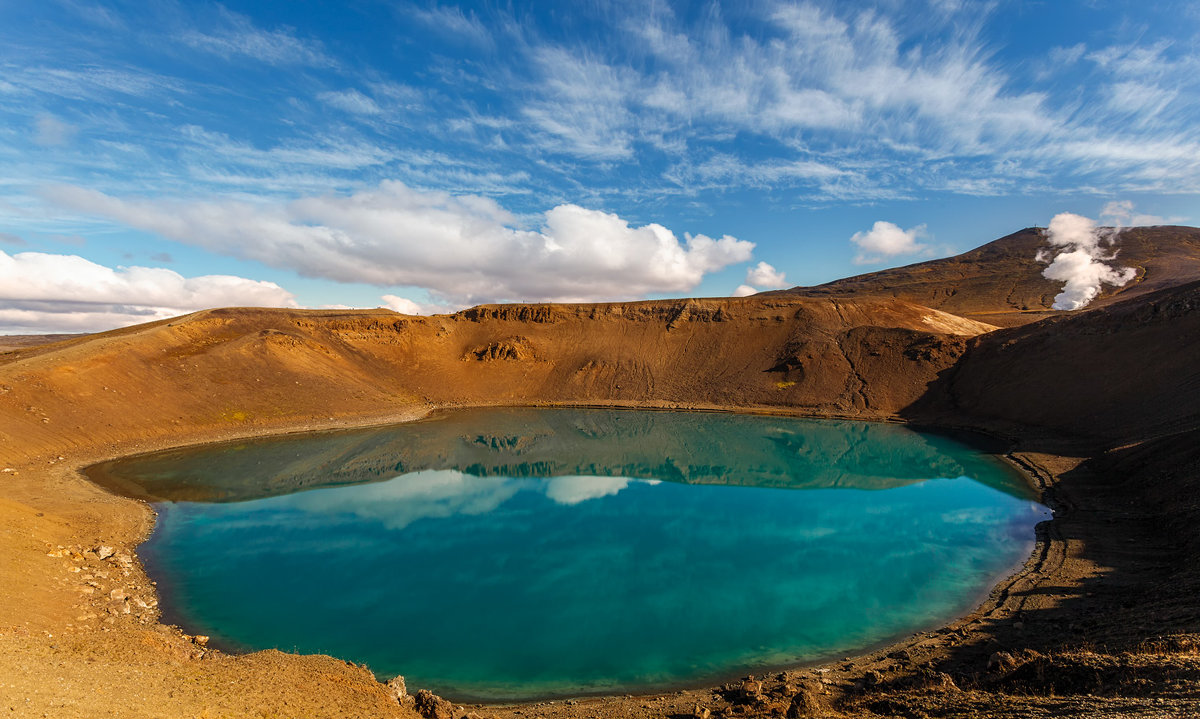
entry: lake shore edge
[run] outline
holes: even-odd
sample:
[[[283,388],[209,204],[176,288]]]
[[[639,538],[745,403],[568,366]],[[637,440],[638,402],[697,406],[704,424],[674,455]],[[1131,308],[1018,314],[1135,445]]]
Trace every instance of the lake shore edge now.
[[[868,648],[850,661],[779,668],[756,693],[769,697],[773,685],[805,683],[806,675],[816,679],[819,694],[835,700],[844,690],[862,684],[862,678],[895,671],[893,655],[906,654],[931,662],[945,646],[949,637],[988,633],[988,625],[1020,613],[1016,596],[1050,579],[1070,579],[1071,566],[1066,560],[1069,548],[1052,520],[1039,524],[1033,552],[1013,573],[991,589],[982,604],[966,615],[942,627],[885,646]],[[328,423],[294,422],[242,431],[207,431],[149,443],[130,441],[117,446],[82,454],[77,448],[69,461],[59,460],[43,470],[34,462],[20,464],[16,476],[23,479],[40,472],[56,475],[55,485],[76,485],[69,494],[85,500],[97,490],[81,471],[87,467],[116,458],[192,445],[305,432],[322,432],[378,426],[422,419],[439,410],[460,408],[465,405],[415,407],[370,417],[336,419]],[[155,632],[168,644],[181,645],[198,665],[247,663],[257,665],[270,654],[271,673],[302,671],[316,662],[324,671],[341,670],[354,677],[368,703],[377,707],[391,699],[382,683],[371,687],[364,668],[326,657],[303,657],[276,652],[234,655],[211,651],[178,629],[153,622],[127,627],[131,632]],[[502,716],[532,705],[548,716],[575,716],[583,706],[606,713],[647,711],[690,712],[697,706],[708,707],[730,689],[726,687],[694,687],[633,697],[592,696],[579,698],[571,703],[540,701],[475,707]],[[1013,466],[1018,467],[1051,508],[1060,511],[1072,504],[1073,498],[1056,497],[1056,476],[1063,471],[1064,457],[1017,451],[1005,455]],[[767,408],[705,405],[682,406],[678,403],[534,403],[515,406],[538,406],[661,409],[769,414],[819,419],[864,419],[851,416]],[[106,494],[105,506],[132,504],[111,509],[123,515],[142,514],[136,530],[108,540],[115,551],[136,555],[136,547],[148,537],[153,527],[153,512],[146,503]],[[85,646],[94,633],[120,633],[128,615],[116,615],[106,631],[102,622],[97,628],[37,627],[47,636],[72,630]],[[130,529],[129,520],[113,522],[97,516],[96,530]],[[132,584],[153,587],[138,566]],[[72,545],[84,547],[94,541],[78,535]],[[255,682],[254,670],[247,666],[244,678]],[[469,406],[514,406],[510,403],[483,403]],[[1066,466],[1071,469],[1078,463],[1067,457]],[[886,421],[903,422],[902,418],[882,418]]]

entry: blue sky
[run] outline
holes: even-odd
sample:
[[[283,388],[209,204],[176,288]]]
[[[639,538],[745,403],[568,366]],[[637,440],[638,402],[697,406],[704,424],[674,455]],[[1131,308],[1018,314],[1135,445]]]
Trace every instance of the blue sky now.
[[[388,2],[20,2],[0,5],[0,332],[94,330],[220,304],[375,307],[429,312],[494,300],[594,300],[735,293],[805,284],[959,252],[1068,211],[1118,224],[1197,223],[1200,210],[1200,6],[1193,2],[758,2],[685,4],[635,2],[412,4]]]

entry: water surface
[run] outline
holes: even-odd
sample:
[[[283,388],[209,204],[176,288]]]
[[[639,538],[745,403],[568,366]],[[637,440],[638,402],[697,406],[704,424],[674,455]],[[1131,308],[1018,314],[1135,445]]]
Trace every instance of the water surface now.
[[[1009,467],[954,440],[893,425],[722,414],[572,409],[487,409],[456,412],[388,428],[227,444],[132,458],[95,468],[95,479],[155,502],[160,514],[154,537],[139,552],[161,586],[171,619],[229,646],[321,652],[367,664],[381,676],[403,673],[411,683],[459,697],[508,698],[658,688],[839,655],[944,622],[972,607],[988,587],[1031,551],[1034,524],[1047,516]]]

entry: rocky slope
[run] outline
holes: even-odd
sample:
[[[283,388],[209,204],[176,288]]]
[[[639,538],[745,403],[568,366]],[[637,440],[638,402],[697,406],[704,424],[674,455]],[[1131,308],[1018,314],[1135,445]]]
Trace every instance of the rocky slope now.
[[[1200,577],[1193,554],[1200,545],[1200,369],[1200,282],[1191,281],[1197,229],[1147,228],[1122,240],[1124,262],[1140,267],[1138,282],[1087,310],[1005,330],[913,302],[910,297],[978,316],[1021,321],[1052,293],[1025,257],[1038,239],[1026,231],[957,258],[844,281],[839,291],[810,287],[812,297],[778,294],[739,299],[661,301],[623,304],[483,306],[445,317],[408,317],[382,310],[357,312],[226,309],[0,354],[0,677],[0,707],[17,716],[412,716],[414,711],[458,719],[467,714],[570,716],[1200,716]],[[434,407],[513,403],[700,407],[891,419],[984,430],[1012,440],[1011,458],[1028,469],[1055,510],[1055,521],[1041,525],[1036,555],[975,612],[943,630],[833,666],[796,670],[721,687],[653,697],[593,699],[533,707],[461,708],[429,698],[399,702],[364,669],[330,658],[269,652],[237,656],[207,650],[204,641],[158,623],[154,586],[131,555],[154,521],[148,507],[110,494],[83,479],[78,469],[106,458],[193,442],[411,418]]]
[[[1037,261],[1038,251],[1049,247],[1041,228],[1027,228],[959,255],[851,277],[812,287],[798,287],[769,294],[817,297],[894,297],[1001,326],[1024,324],[1057,314],[1050,308],[1062,284],[1048,280],[1040,275],[1046,264]],[[1122,288],[1105,287],[1094,307],[1200,279],[1200,228],[1161,226],[1123,229],[1117,237],[1118,258],[1113,264],[1136,268],[1136,277]]]
[[[325,311],[222,309],[8,354],[0,363],[0,446],[10,452],[56,454],[72,448],[181,436],[212,429],[258,428],[381,415],[403,408],[489,403],[655,403],[663,405],[753,406],[801,409],[809,413],[885,417],[910,404],[965,348],[967,339],[993,327],[899,300],[863,299],[745,298],[594,305],[535,305],[481,306],[450,316],[406,317],[386,310],[341,312]]]
[[[1192,282],[1078,313],[1065,314],[1026,326],[1000,330],[980,337],[957,365],[930,394],[923,404],[983,425],[1008,427],[1025,434],[1038,431],[1089,439],[1102,446],[1131,444],[1195,428],[1200,412],[1200,282]]]

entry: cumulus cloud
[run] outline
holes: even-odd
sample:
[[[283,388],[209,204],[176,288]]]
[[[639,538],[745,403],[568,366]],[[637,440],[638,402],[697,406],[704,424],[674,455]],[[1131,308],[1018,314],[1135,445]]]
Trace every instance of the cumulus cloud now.
[[[544,492],[547,497],[558,504],[573,505],[592,499],[615,495],[637,480],[619,477],[577,476],[560,476],[545,480]],[[649,480],[650,483],[657,484],[658,480]]]
[[[849,239],[860,249],[852,261],[856,264],[869,264],[901,255],[913,254],[927,250],[927,246],[918,242],[918,238],[927,237],[926,226],[923,224],[905,230],[893,223],[885,221],[876,221],[870,231],[858,231]]]
[[[1048,279],[1065,282],[1063,289],[1055,298],[1052,308],[1060,310],[1076,310],[1086,306],[1099,294],[1103,284],[1121,287],[1136,276],[1136,269],[1127,267],[1117,268],[1106,263],[1116,258],[1117,252],[1112,247],[1117,241],[1117,231],[1111,228],[1098,228],[1092,219],[1070,213],[1060,213],[1051,220],[1046,235],[1051,246],[1061,249],[1042,273]],[[1039,252],[1039,259],[1047,258]]]
[[[764,289],[777,289],[787,286],[785,274],[764,261],[761,261],[747,271],[745,284]]]
[[[146,267],[105,267],[78,256],[27,252],[10,255],[0,250],[0,331],[13,332],[97,331],[170,317],[204,308],[235,305],[297,307],[294,296],[274,283],[223,275],[185,277],[169,269]]]
[[[274,500],[305,512],[325,514],[352,513],[361,518],[380,522],[390,529],[401,529],[421,520],[486,514],[496,510],[521,492],[539,493],[560,505],[574,505],[586,501],[616,495],[631,484],[658,485],[659,480],[632,480],[627,478],[590,476],[566,476],[547,478],[478,477],[455,470],[425,470],[398,476],[388,481],[351,488],[334,488],[291,495]],[[362,502],[363,494],[370,496],[370,501]]]
[[[1161,225],[1165,222],[1164,217],[1135,212],[1134,203],[1129,200],[1107,202],[1100,213],[1100,220],[1115,227],[1127,227]]]
[[[466,308],[466,305],[454,305],[423,303],[419,303],[407,298],[391,294],[385,294],[380,297],[383,302],[382,307],[405,315],[429,315],[443,313],[451,313]]]
[[[759,291],[766,289],[776,289],[786,287],[785,273],[781,272],[765,261],[760,261],[758,264],[748,269],[746,275],[744,284],[740,285],[733,291],[732,296],[737,297],[743,297],[755,294]]]
[[[518,218],[487,197],[416,190],[396,181],[384,181],[376,188],[349,195],[306,197],[285,203],[189,202],[119,198],[73,186],[47,189],[46,196],[60,205],[101,216],[178,241],[336,281],[424,287],[440,302],[459,304],[500,301],[586,301],[638,299],[654,293],[683,293],[697,286],[706,274],[750,259],[754,244],[728,236],[684,235],[683,239],[656,222],[636,227],[616,215],[565,203],[542,213],[538,229],[525,229]]]

